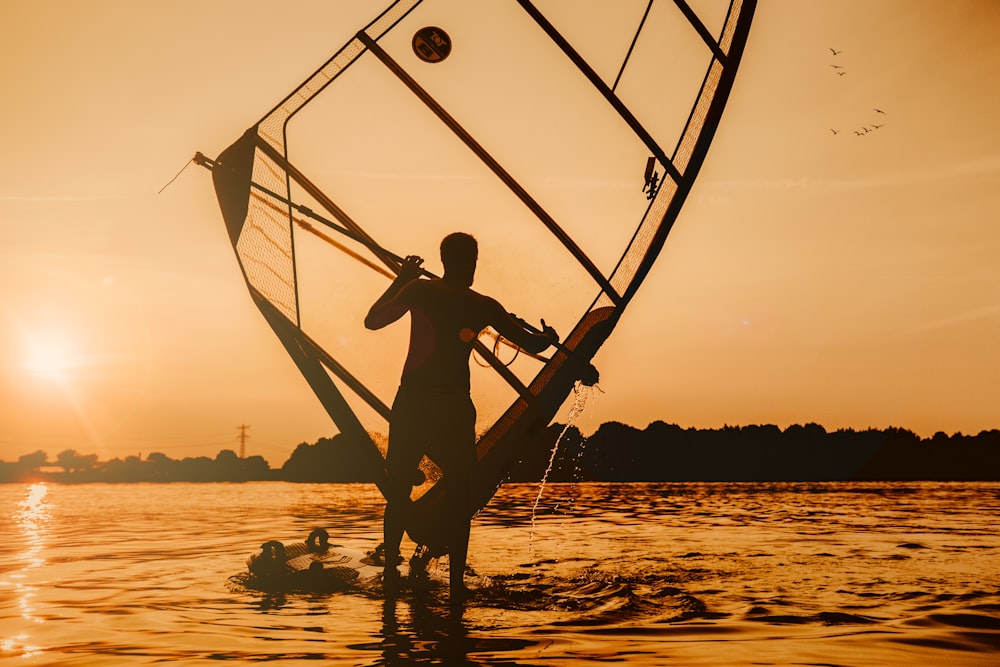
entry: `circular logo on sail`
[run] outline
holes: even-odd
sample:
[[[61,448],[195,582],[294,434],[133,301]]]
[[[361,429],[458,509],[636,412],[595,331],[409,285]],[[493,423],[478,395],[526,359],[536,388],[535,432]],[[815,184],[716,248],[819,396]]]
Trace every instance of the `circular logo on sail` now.
[[[426,62],[433,63],[443,61],[451,52],[451,39],[442,29],[435,27],[424,27],[413,36],[412,46],[417,57]]]

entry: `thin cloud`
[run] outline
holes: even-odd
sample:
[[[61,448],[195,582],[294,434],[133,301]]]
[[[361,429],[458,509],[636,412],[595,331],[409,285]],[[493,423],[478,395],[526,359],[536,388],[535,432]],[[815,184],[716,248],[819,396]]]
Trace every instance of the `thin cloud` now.
[[[976,308],[970,309],[953,315],[922,323],[901,332],[903,336],[915,336],[950,328],[976,321],[981,321],[996,318],[998,330],[1000,327],[1000,305],[991,304]]]

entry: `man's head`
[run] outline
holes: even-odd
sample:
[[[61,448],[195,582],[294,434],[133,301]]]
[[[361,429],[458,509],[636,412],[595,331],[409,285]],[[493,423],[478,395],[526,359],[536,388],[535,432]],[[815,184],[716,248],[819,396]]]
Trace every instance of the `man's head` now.
[[[448,235],[442,240],[440,247],[441,259],[445,269],[445,277],[457,280],[468,286],[472,285],[478,257],[478,245],[476,239],[468,233],[456,232]]]

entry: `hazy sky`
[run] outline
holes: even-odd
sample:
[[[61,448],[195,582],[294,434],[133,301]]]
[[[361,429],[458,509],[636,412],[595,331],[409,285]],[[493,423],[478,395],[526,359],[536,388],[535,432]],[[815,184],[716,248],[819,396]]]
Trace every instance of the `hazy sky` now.
[[[641,427],[656,419],[700,428],[755,423],[820,423],[828,429],[900,426],[927,437],[937,431],[971,433],[1000,426],[1000,129],[1000,3],[993,0],[760,0],[743,68],[708,160],[658,263],[595,362],[602,374],[601,389],[580,423],[585,433],[612,419]],[[0,124],[5,129],[0,178],[0,461],[41,449],[53,456],[66,447],[105,458],[157,451],[179,458],[238,448],[237,424],[250,424],[248,450],[279,466],[297,443],[333,434],[335,428],[248,297],[226,235],[207,171],[191,165],[162,195],[156,192],[199,150],[216,156],[376,13],[372,2],[248,2],[0,1]],[[487,284],[500,266],[480,265]],[[413,251],[430,255],[439,238]]]

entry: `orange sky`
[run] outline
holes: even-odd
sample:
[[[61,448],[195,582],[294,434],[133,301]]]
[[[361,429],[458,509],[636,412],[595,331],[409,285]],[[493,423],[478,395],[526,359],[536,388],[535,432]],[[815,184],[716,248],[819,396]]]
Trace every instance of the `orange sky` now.
[[[612,419],[642,427],[656,419],[697,427],[818,422],[831,429],[901,426],[924,434],[1000,428],[1000,230],[1000,102],[995,82],[1000,71],[1000,2],[923,0],[835,1],[761,0],[740,78],[705,166],[658,263],[595,362],[602,374],[601,389],[581,420],[585,433]],[[336,431],[248,297],[225,233],[207,171],[192,166],[161,195],[157,192],[198,149],[214,157],[316,67],[375,13],[371,2],[288,2],[281,7],[282,39],[275,39],[273,2],[13,2],[0,0],[0,79],[5,83],[0,119],[6,129],[0,171],[0,461],[43,448],[51,456],[68,447],[105,458],[160,451],[177,458],[238,448],[236,425],[251,424],[248,450],[280,466],[295,445]],[[479,280],[502,300],[503,247],[484,244]],[[436,237],[400,250],[433,257]],[[852,132],[878,120],[885,126],[861,138]]]

